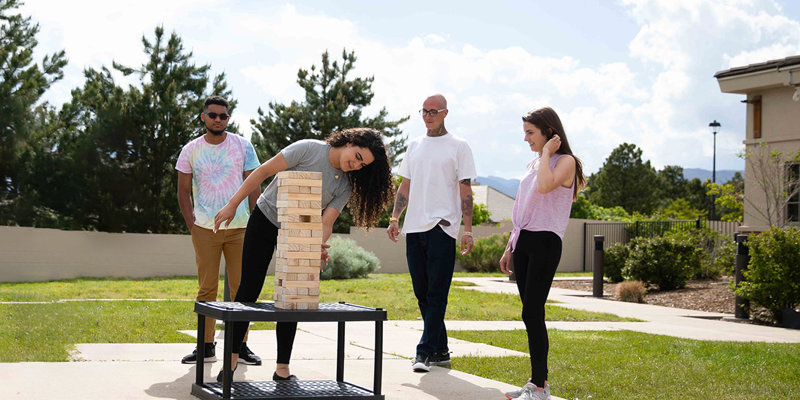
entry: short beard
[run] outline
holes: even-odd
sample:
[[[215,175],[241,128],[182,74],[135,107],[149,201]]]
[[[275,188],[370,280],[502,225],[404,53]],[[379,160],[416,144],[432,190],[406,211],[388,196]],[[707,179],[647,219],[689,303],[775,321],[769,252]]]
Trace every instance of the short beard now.
[[[225,131],[224,127],[223,129],[218,131],[212,130],[212,129],[207,127],[207,129],[212,135],[217,136],[221,136]]]

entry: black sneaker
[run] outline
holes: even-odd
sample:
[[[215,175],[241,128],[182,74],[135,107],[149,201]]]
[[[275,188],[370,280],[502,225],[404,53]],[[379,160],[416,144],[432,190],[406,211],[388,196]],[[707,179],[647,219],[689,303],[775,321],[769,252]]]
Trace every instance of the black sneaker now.
[[[260,357],[256,355],[247,347],[246,342],[243,342],[240,348],[238,362],[248,365],[255,365],[257,366],[262,365],[262,361]]]
[[[294,375],[290,375],[286,377],[282,377],[277,374],[278,373],[274,371],[272,379],[274,381],[296,381],[299,379]]]
[[[224,371],[224,367],[218,374],[216,378],[216,381],[220,383],[224,382],[223,381],[224,375],[223,376]],[[233,382],[233,375],[236,369],[235,366],[231,372],[230,370],[230,381]]]
[[[412,362],[412,368],[414,372],[430,372],[430,365],[429,358],[423,355],[418,354]]]
[[[440,352],[435,354],[431,357],[429,361],[430,365],[435,366],[449,366],[451,362],[450,355],[450,351]]]
[[[204,362],[208,363],[210,362],[214,362],[217,360],[215,356],[215,348],[216,342],[211,343],[205,343],[205,347],[204,349],[205,353]],[[197,360],[197,347],[191,354],[189,354],[181,359],[182,364],[196,364]]]

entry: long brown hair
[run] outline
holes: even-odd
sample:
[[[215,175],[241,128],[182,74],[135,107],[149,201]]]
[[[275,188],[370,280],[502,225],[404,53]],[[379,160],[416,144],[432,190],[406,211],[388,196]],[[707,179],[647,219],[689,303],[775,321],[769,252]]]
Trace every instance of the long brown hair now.
[[[561,144],[556,153],[570,155],[575,161],[575,171],[573,199],[576,199],[578,192],[584,188],[586,183],[586,179],[583,173],[582,164],[579,158],[574,155],[569,145],[567,137],[560,119],[556,112],[551,107],[544,107],[530,111],[522,117],[523,121],[533,124],[540,130],[547,140],[551,139],[553,135],[558,134],[561,140]]]
[[[333,147],[341,147],[348,144],[369,149],[374,157],[374,161],[359,170],[351,171],[347,173],[352,186],[352,192],[348,204],[355,225],[362,227],[371,227],[375,225],[384,209],[388,206],[394,195],[394,186],[392,180],[391,167],[385,146],[383,142],[383,135],[377,130],[370,128],[350,128],[341,131],[335,132],[326,138],[326,142]]]

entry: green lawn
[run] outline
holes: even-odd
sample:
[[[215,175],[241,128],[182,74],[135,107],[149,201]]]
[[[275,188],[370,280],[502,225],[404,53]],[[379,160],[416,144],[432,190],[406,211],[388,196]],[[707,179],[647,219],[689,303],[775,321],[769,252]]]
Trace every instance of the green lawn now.
[[[0,283],[0,302],[47,302],[51,303],[0,304],[0,324],[0,337],[12,339],[0,342],[0,362],[65,360],[75,343],[138,343],[193,342],[192,338],[175,331],[196,329],[196,317],[191,300],[196,294],[196,279],[189,277],[174,277],[133,280],[117,279],[79,279],[60,281],[28,283]],[[408,276],[404,274],[376,274],[364,279],[321,282],[321,302],[347,301],[351,303],[384,308],[391,320],[416,320],[419,313]],[[454,287],[450,294],[446,318],[453,320],[520,320],[521,305],[517,295],[478,292]],[[594,313],[546,305],[548,320],[571,321],[632,321],[610,314]],[[170,301],[78,301],[58,302],[64,299],[173,299]],[[273,280],[268,277],[264,289],[267,299],[273,290]],[[274,329],[274,323],[257,323],[252,329]]]
[[[800,399],[800,344],[739,343],[699,341],[625,331],[599,332],[550,330],[549,379],[553,395],[569,399],[770,399]],[[530,377],[530,362],[528,357],[479,358],[471,357],[456,357],[451,364],[453,369],[520,386]],[[512,331],[448,331],[450,337],[502,347],[528,353],[525,330]]]

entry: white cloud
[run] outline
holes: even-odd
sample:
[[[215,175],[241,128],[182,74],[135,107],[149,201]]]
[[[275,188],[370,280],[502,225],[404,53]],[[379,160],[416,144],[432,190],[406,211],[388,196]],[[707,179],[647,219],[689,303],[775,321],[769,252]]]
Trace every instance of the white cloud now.
[[[576,52],[555,56],[504,42],[489,48],[469,43],[454,34],[422,29],[392,32],[400,41],[389,44],[366,33],[359,21],[340,18],[294,6],[263,2],[141,1],[134,8],[127,3],[78,1],[58,2],[29,0],[25,8],[42,25],[41,41],[48,53],[64,47],[71,62],[64,80],[53,91],[67,99],[70,89],[81,84],[83,66],[110,66],[112,59],[134,67],[144,62],[140,36],[150,36],[158,23],[178,32],[199,63],[210,63],[215,73],[226,71],[235,96],[239,99],[238,118],[253,116],[270,101],[285,103],[303,98],[296,81],[297,69],[320,64],[320,54],[328,49],[332,60],[340,60],[342,48],[355,51],[358,60],[351,76],[374,76],[374,100],[366,114],[371,115],[386,106],[391,118],[412,117],[402,128],[413,138],[425,133],[417,112],[426,96],[439,91],[448,97],[451,107],[447,127],[472,142],[480,175],[517,176],[532,155],[521,139],[521,115],[534,108],[549,104],[559,112],[573,148],[583,160],[586,172],[596,171],[613,148],[624,142],[636,143],[657,166],[676,164],[693,167],[710,154],[711,136],[702,129],[712,118],[721,120],[726,128],[717,138],[718,162],[735,163],[731,150],[742,146],[743,112],[735,96],[720,93],[712,74],[721,69],[800,54],[800,22],[785,17],[773,0],[623,0],[620,7],[639,28],[628,45],[628,57],[599,63]],[[238,120],[243,131],[249,130],[249,121]]]

